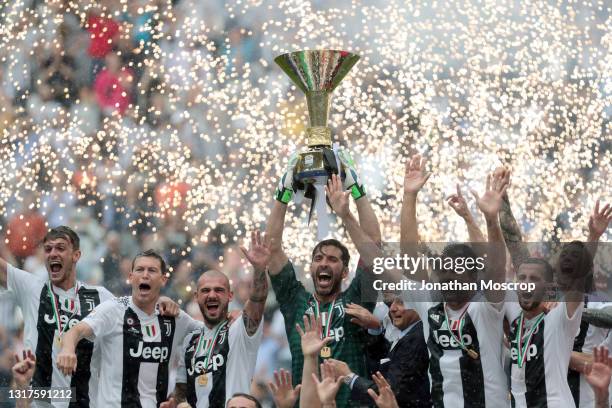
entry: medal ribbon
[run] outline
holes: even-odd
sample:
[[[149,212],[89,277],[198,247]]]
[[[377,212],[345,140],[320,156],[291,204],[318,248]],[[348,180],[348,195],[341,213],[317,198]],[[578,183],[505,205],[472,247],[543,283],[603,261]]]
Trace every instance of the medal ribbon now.
[[[52,305],[53,313],[58,331],[58,335],[60,338],[68,325],[62,327],[59,314],[59,302],[58,298],[53,291],[51,281],[48,281],[47,288],[50,296],[52,300]],[[78,292],[79,286],[77,281],[75,284],[75,298],[79,297],[78,296]],[[70,317],[70,319],[75,315],[76,311],[76,306],[75,310]]]
[[[449,318],[447,313],[446,304],[444,304],[444,310],[446,322],[448,328],[451,335],[460,346],[463,350],[468,351],[468,350],[463,341],[462,332],[465,321],[465,314],[469,305],[470,304],[466,305],[466,306],[460,315],[459,320],[459,326],[458,328],[459,338],[455,335],[451,327]]]
[[[515,339],[517,343],[518,352],[517,361],[518,367],[521,368],[523,367],[527,353],[531,343],[532,337],[535,331],[545,316],[545,313],[540,313],[537,317],[536,321],[531,328],[527,336],[527,340],[525,341],[524,348],[522,348],[522,340],[524,328],[524,315],[521,311],[518,327],[517,334]]]
[[[206,370],[207,365],[218,339],[218,336],[221,330],[228,322],[226,321],[219,325],[215,331],[213,338],[206,341],[206,346],[204,349],[205,358],[204,363],[204,370]],[[196,349],[192,358],[192,367],[195,371],[195,361],[198,354],[201,348],[203,342],[204,328],[203,328],[198,340],[197,344]]]
[[[329,333],[332,321],[333,307],[334,309],[336,299],[334,299],[331,304],[328,310],[327,322],[326,323],[325,333],[322,333],[322,339],[323,339],[329,336]],[[321,318],[320,317],[320,306],[319,301],[318,301],[315,296],[316,315],[317,319]]]

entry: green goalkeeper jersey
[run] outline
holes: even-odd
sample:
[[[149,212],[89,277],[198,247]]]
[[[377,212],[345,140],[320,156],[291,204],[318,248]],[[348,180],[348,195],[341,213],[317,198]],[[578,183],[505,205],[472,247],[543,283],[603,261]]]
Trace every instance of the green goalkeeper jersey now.
[[[355,276],[348,289],[340,293],[334,302],[317,304],[315,297],[305,289],[295,276],[295,271],[292,263],[288,262],[283,268],[280,273],[271,277],[271,282],[285,322],[285,327],[292,357],[292,376],[294,385],[301,383],[302,373],[304,360],[301,348],[301,338],[295,327],[296,323],[303,327],[303,315],[317,314],[318,309],[322,324],[323,334],[333,338],[328,345],[331,350],[331,357],[347,363],[352,371],[360,376],[367,376],[365,352],[365,331],[359,326],[350,322],[351,317],[345,313],[345,306],[350,303],[360,304],[371,312],[375,305],[376,294],[372,285],[372,273],[364,271],[362,267],[358,266]],[[342,385],[337,397],[336,402],[338,407],[344,407],[351,406],[349,399],[350,390],[346,385]],[[319,356],[320,363],[323,358]]]

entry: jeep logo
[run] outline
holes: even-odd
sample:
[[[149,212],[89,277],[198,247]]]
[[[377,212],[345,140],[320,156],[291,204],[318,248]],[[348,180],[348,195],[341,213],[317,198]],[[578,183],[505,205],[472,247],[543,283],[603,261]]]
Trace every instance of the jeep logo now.
[[[160,343],[146,343],[147,345],[141,340],[138,344],[138,349],[136,350],[130,347],[129,353],[131,357],[138,358],[145,362],[155,362],[162,363],[167,361],[169,354],[169,350],[167,346],[163,346],[157,345]]]
[[[434,334],[434,338],[437,344],[446,349],[457,349],[461,347],[461,346],[449,332],[445,330],[435,330],[433,334]],[[463,334],[462,339],[465,346],[470,346],[473,342],[471,335],[467,334]]]
[[[68,329],[70,329],[74,326],[80,322],[80,320],[76,319],[69,319],[69,317],[65,315],[60,315],[60,320],[62,327],[68,326]],[[44,317],[45,322],[49,324],[55,324],[56,320],[54,316],[50,316],[47,314],[45,314]]]
[[[526,361],[530,361],[532,357],[533,357],[537,356],[538,350],[536,345],[535,344],[531,344],[527,352]],[[513,362],[518,360],[518,351],[516,347],[515,348],[515,343],[514,341],[510,351],[511,355],[511,358]]]
[[[344,336],[344,329],[342,326],[335,329],[330,330],[329,336],[334,337],[334,341],[337,342],[341,340]]]
[[[204,357],[200,357],[200,360],[196,361],[195,367],[188,366],[187,371],[188,375],[192,376],[196,374],[199,374],[210,371],[214,372],[224,365],[224,356],[221,354],[216,354],[212,356],[207,368],[204,367]]]

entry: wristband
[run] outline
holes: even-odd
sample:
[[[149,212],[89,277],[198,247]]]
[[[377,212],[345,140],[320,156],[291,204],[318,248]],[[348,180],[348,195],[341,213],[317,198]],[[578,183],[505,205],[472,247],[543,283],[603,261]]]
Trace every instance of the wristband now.
[[[293,195],[293,191],[289,189],[283,188],[282,190],[278,188],[277,188],[275,192],[275,199],[280,202],[284,204],[288,204],[291,200]]]
[[[366,195],[365,187],[364,186],[360,186],[356,183],[351,186],[350,191],[351,189],[351,194],[354,200],[358,200]]]

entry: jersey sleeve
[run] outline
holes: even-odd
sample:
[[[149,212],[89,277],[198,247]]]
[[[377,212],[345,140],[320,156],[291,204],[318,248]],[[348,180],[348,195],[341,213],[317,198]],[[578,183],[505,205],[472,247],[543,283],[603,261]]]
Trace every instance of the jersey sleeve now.
[[[295,275],[295,271],[292,263],[288,262],[278,274],[270,276],[272,286],[281,311],[286,320],[286,324],[290,324],[293,320],[292,316],[295,310],[295,301],[306,291],[302,284],[298,281]]]
[[[85,317],[82,321],[88,325],[93,330],[93,337],[89,338],[89,340],[98,339],[107,335],[111,334],[112,331],[121,307],[117,301],[113,299],[101,303]]]
[[[22,299],[26,298],[40,290],[45,283],[41,278],[33,274],[14,267],[8,263],[7,268],[7,290],[14,295],[18,302]]]
[[[549,313],[550,318],[547,318],[547,324],[551,323],[553,327],[554,332],[559,334],[555,337],[558,341],[563,342],[562,348],[572,347],[575,338],[579,331],[584,303],[581,302],[571,318],[568,317],[567,304],[566,302],[560,302],[557,307],[554,307]]]
[[[115,299],[115,297],[110,291],[105,288],[100,286],[99,288],[98,286],[98,291],[100,299],[100,303],[103,303],[109,300]]]
[[[257,352],[262,340],[263,334],[263,318],[262,318],[256,331],[251,337],[248,333],[244,324],[243,315],[240,315],[229,328],[229,344],[231,349],[239,350],[241,354],[246,353],[250,355],[257,355]]]
[[[178,361],[178,364],[176,376],[176,383],[182,383],[187,384],[187,373],[185,363],[185,357],[191,336],[187,335],[181,345]]]
[[[203,323],[200,321],[193,319],[192,317],[182,310],[179,313],[178,319],[180,323],[184,326],[185,333],[189,333],[195,330],[197,330],[201,328]]]
[[[345,297],[347,302],[359,304],[372,312],[376,306],[377,292],[374,288],[373,282],[375,276],[370,267],[366,267],[361,261],[358,264],[354,278],[345,293]]]

